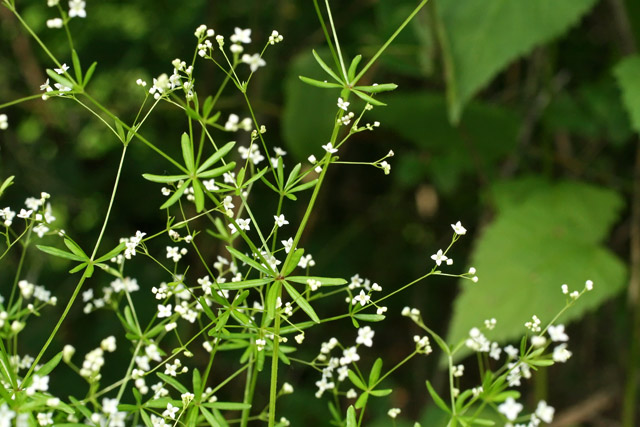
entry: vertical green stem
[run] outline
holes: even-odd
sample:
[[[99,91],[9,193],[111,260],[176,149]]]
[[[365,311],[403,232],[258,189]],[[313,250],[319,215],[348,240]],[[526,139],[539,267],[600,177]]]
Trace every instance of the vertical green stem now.
[[[273,427],[275,424],[276,404],[278,387],[278,383],[277,379],[278,375],[278,363],[280,324],[280,313],[278,312],[275,317],[274,324],[274,331],[273,348],[271,370],[271,377],[269,401],[269,427]],[[279,293],[283,292],[281,287]]]

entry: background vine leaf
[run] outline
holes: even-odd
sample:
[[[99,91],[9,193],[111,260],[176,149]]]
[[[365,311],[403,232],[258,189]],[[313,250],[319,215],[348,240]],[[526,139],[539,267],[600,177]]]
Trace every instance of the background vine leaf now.
[[[474,95],[491,81],[493,77],[513,60],[531,51],[534,47],[547,42],[563,34],[596,4],[596,0],[577,0],[565,1],[543,0],[515,1],[507,0],[437,0],[436,9],[440,47],[443,53],[449,106],[449,119],[456,124],[460,119],[465,105]]]

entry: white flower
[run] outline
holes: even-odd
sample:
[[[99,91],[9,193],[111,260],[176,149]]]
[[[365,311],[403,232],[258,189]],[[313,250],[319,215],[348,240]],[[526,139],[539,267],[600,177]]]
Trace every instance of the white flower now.
[[[0,114],[0,130],[4,130],[8,128],[8,116],[5,114]]]
[[[69,10],[68,14],[70,18],[76,17],[85,18],[86,14],[85,8],[86,4],[84,0],[69,0]]]
[[[251,72],[255,72],[260,67],[262,67],[266,65],[266,61],[265,60],[261,58],[260,54],[256,53],[252,55],[247,54],[243,54],[241,60],[244,63],[248,64],[250,68]]]
[[[372,347],[372,339],[375,333],[369,326],[361,327],[358,331],[358,336],[356,339],[356,343],[358,344],[362,344],[368,347]]]
[[[591,291],[593,288],[593,281],[591,280],[587,280],[585,283],[585,288],[587,291]]]
[[[523,405],[515,401],[512,397],[508,397],[505,402],[498,406],[498,411],[503,414],[504,414],[507,419],[511,421],[515,420],[517,417],[519,412],[523,409]]]
[[[549,337],[550,335],[551,340],[556,342],[559,341],[568,341],[569,337],[568,336],[565,332],[564,329],[564,325],[559,325],[555,326],[551,325],[548,329]]]
[[[391,165],[388,162],[384,161],[382,161],[379,165],[383,170],[386,176],[390,174]]]
[[[360,302],[361,306],[365,306],[370,300],[370,296],[366,294],[365,294],[364,290],[361,290],[359,295],[355,296],[352,301],[352,305],[353,303],[354,305]]]
[[[332,154],[337,152],[339,150],[336,148],[334,148],[331,142],[329,142],[321,147],[328,153]]]
[[[339,108],[344,109],[342,110],[347,111],[350,104],[349,102],[345,101],[340,97],[339,96],[337,104]]]
[[[290,223],[286,220],[283,214],[280,214],[282,215],[276,216],[274,214],[275,224],[278,226],[276,227],[281,227]]]
[[[459,221],[455,224],[451,224],[451,226],[455,233],[459,235],[462,235],[466,234],[467,230],[462,226],[460,221]]]
[[[436,263],[439,267],[440,266],[442,262],[446,262],[448,259],[448,258],[443,252],[440,248],[437,253],[431,256],[431,260],[432,258]]]
[[[289,238],[288,240],[282,240],[281,242],[283,245],[286,253],[288,254],[292,248],[293,242],[293,238]]]
[[[567,344],[561,344],[557,346],[554,349],[552,357],[554,361],[562,363],[566,362],[572,355],[572,352],[567,349]]]
[[[246,44],[251,43],[251,38],[250,38],[252,30],[250,29],[242,29],[238,27],[235,27],[234,32],[234,34],[230,36],[230,40],[234,43],[242,43]]]
[[[535,415],[543,421],[550,424],[553,420],[555,409],[547,404],[543,399],[538,403]]]
[[[401,410],[398,408],[392,408],[387,412],[388,416],[394,419],[400,414]]]
[[[179,410],[179,408],[174,406],[170,403],[168,403],[167,406],[166,410],[162,413],[163,417],[167,417],[173,419],[175,419],[175,415]]]
[[[65,73],[69,68],[70,67],[65,64],[67,63],[63,63],[61,66],[61,68],[54,68],[54,71],[58,74],[60,75]]]

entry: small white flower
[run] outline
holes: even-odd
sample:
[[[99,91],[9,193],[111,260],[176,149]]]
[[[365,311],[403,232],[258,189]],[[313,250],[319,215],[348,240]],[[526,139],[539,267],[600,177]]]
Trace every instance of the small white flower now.
[[[0,114],[0,130],[6,130],[8,127],[8,116],[5,114]]]
[[[356,343],[358,344],[362,344],[368,347],[372,347],[372,339],[375,334],[375,332],[368,326],[367,326],[360,328],[358,331],[358,336],[356,339]]]
[[[282,240],[281,242],[283,245],[286,253],[288,254],[290,251],[293,245],[293,238],[289,238],[288,240]]]
[[[251,72],[255,72],[257,69],[266,65],[266,61],[261,58],[260,54],[256,53],[252,55],[246,54],[242,54],[241,61],[249,65]]]
[[[344,109],[342,110],[347,111],[350,104],[349,102],[345,101],[340,97],[339,96],[337,104],[339,108]]]
[[[459,235],[465,235],[467,231],[462,225],[460,221],[459,221],[455,224],[451,224],[451,226],[455,233]]]
[[[535,413],[536,416],[546,423],[551,423],[553,420],[555,409],[547,404],[543,399],[538,404]]]
[[[70,67],[65,64],[67,63],[63,63],[61,66],[61,68],[54,68],[54,71],[58,74],[60,75],[65,73],[69,68]]]
[[[282,214],[278,216],[274,216],[276,226],[279,227],[289,224],[289,221],[286,220],[283,214]]]
[[[443,252],[440,248],[437,253],[431,256],[431,260],[432,258],[436,263],[439,267],[440,266],[442,262],[446,262],[448,259],[448,258]]]
[[[364,290],[361,290],[359,295],[355,296],[352,301],[352,304],[355,304],[360,303],[361,306],[365,306],[370,300],[370,296],[366,294],[365,294]]]
[[[591,280],[587,280],[585,283],[585,288],[587,291],[591,291],[593,288],[593,281]]]
[[[565,332],[565,328],[564,325],[560,324],[561,325],[554,326],[552,325],[548,327],[548,332],[550,337],[552,341],[556,342],[561,341],[568,341],[569,337],[568,336]]]
[[[86,4],[84,0],[69,0],[69,10],[68,14],[70,18],[76,17],[85,18],[86,14],[85,8]]]
[[[329,142],[321,147],[328,153],[332,154],[337,152],[339,150],[336,148],[334,148],[331,142]]]
[[[504,415],[508,420],[512,421],[516,419],[519,413],[523,408],[522,404],[516,402],[512,397],[508,397],[505,402],[498,406],[498,411]]]
[[[235,27],[234,32],[234,34],[230,36],[230,40],[234,43],[242,43],[246,44],[251,43],[251,34],[252,30],[250,29],[242,29],[238,27]]]
[[[398,408],[392,408],[387,412],[388,416],[394,419],[400,414],[401,410]]]

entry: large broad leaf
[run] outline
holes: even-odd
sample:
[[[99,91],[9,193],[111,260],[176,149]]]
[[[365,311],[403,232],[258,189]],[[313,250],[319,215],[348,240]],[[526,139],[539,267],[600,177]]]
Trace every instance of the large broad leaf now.
[[[340,95],[340,89],[322,89],[311,86],[301,81],[298,77],[301,75],[322,81],[330,79],[315,60],[311,52],[306,52],[298,57],[292,62],[284,82],[285,96],[284,108],[282,116],[282,127],[285,144],[296,160],[303,161],[311,154],[319,155],[322,151],[321,146],[330,140],[337,109],[337,100]],[[331,63],[321,49],[318,54],[324,58],[326,63]]]
[[[640,55],[635,55],[625,59],[615,67],[614,72],[618,80],[619,85],[622,91],[624,103],[630,117],[633,127],[636,132],[640,133]]]
[[[464,105],[502,69],[515,59],[530,52],[535,46],[545,43],[563,34],[594,6],[597,0],[528,0],[524,1],[504,0],[437,0],[437,17],[440,29],[439,34],[446,72],[450,119],[456,123],[461,116]]]
[[[578,318],[621,290],[625,282],[626,269],[624,264],[601,244],[617,219],[623,206],[622,198],[614,191],[576,182],[564,182],[554,185],[535,179],[498,184],[494,189],[498,207],[497,217],[482,233],[472,256],[471,265],[477,268],[479,282],[461,281],[461,295],[456,299],[448,342],[455,343],[467,336],[470,329],[475,326],[482,327],[484,319],[497,318],[497,327],[487,335],[492,340],[503,342],[520,337],[525,332],[524,325],[535,313],[545,325],[565,304],[566,296],[561,293],[561,285],[566,282],[571,290],[582,290],[587,279],[594,280],[594,290],[584,295],[559,321],[564,322]]]
[[[402,184],[412,186],[429,178],[442,192],[451,192],[455,190],[460,179],[466,173],[477,173],[479,168],[484,176],[494,179],[499,170],[498,163],[515,148],[520,121],[519,115],[505,108],[478,102],[471,103],[463,122],[457,129],[448,123],[446,115],[446,99],[440,94],[425,91],[417,93],[395,92],[386,95],[387,107],[374,109],[371,113],[375,119],[380,121],[383,128],[392,129],[398,134],[415,144],[421,154],[409,153],[400,157],[395,163],[394,175]],[[395,149],[392,143],[388,148]]]

